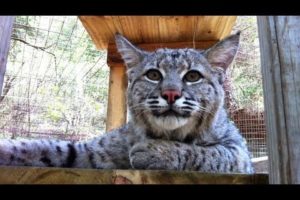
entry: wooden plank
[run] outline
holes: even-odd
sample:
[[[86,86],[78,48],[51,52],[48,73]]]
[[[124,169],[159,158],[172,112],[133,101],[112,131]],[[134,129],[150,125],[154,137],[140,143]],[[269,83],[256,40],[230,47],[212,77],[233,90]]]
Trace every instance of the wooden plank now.
[[[10,46],[10,42],[11,38],[13,23],[15,18],[12,16],[0,16],[0,95],[1,97],[4,81],[4,77],[6,70],[7,59]]]
[[[252,175],[240,174],[218,174],[202,173],[190,171],[161,171],[139,170],[108,170],[86,169],[55,168],[19,167],[0,167],[0,184],[268,184],[268,178],[267,174],[256,174]]]
[[[220,40],[224,39],[226,37],[231,34],[232,29],[235,24],[237,17],[238,16],[232,16],[228,17],[230,16],[224,17],[225,16],[221,17],[221,21],[220,24],[222,24],[223,28],[224,29],[219,29],[219,33],[218,38]]]
[[[142,37],[141,36],[141,28],[139,22],[140,15],[139,17],[133,16],[119,16],[119,21],[122,27],[123,33],[126,37],[133,41],[136,41],[141,42]]]
[[[104,16],[103,18],[105,21],[106,26],[109,28],[110,32],[111,35],[109,36],[110,38],[112,34],[113,35],[117,32],[123,34],[124,34],[123,28],[121,22],[120,24],[120,20],[118,16]],[[112,38],[108,41],[113,42],[114,38],[113,36]]]
[[[269,179],[270,183],[279,184],[300,184],[300,92],[300,25],[300,16],[260,16],[258,19],[258,26],[260,42],[263,82],[266,119],[267,136],[269,157],[269,169],[270,174]]]
[[[210,47],[218,41],[207,41],[195,42],[193,45],[193,42],[191,41],[189,42],[180,42],[160,43],[151,43],[137,44],[135,45],[139,47],[142,49],[149,51],[153,51],[158,48],[193,48],[194,45],[197,50],[198,49],[205,49]],[[108,47],[108,62],[109,64],[116,63],[123,63],[123,61],[119,53],[118,52],[116,47],[115,44],[111,43]],[[123,65],[118,65],[121,66]]]
[[[160,41],[160,36],[158,30],[157,16],[150,16],[144,17],[146,16],[142,16],[138,18],[138,23],[140,28],[141,38],[141,42],[139,43],[154,43]],[[149,28],[150,27],[152,28]]]
[[[120,63],[111,63],[109,64],[110,68],[109,87],[108,101],[107,112],[106,131],[113,130],[111,129],[117,128],[126,123],[127,110],[126,101],[126,93],[127,85],[126,68]]]
[[[236,20],[236,16],[79,16],[80,19],[96,45],[98,49],[106,49],[109,43],[113,41],[114,35],[116,32],[120,32],[133,42],[138,43],[160,43],[192,41],[213,40],[219,40],[229,34]]]
[[[219,16],[198,16],[196,22],[196,26],[195,35],[196,41],[203,40],[208,40],[208,38],[211,40],[218,40],[218,32],[219,32],[216,26],[219,20]]]
[[[85,28],[91,37],[96,46],[97,49],[104,49],[107,47],[107,43],[110,39],[111,40],[113,34],[110,29],[106,25],[104,16],[80,16],[79,18]]]
[[[205,40],[220,40],[229,35],[235,23],[237,16],[199,16],[197,17],[196,28],[196,41]]]
[[[169,42],[188,41],[193,41],[193,33],[195,22],[194,24],[195,17],[191,16],[165,16],[163,17],[158,17],[158,29],[160,37],[160,42]]]

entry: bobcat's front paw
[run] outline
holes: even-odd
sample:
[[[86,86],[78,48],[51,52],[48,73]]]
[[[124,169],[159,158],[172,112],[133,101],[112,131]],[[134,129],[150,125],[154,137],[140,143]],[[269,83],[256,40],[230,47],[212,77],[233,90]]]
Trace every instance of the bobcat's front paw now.
[[[153,142],[147,142],[143,143],[139,143],[134,146],[133,147],[130,152],[129,156],[131,165],[134,169],[143,169],[162,170],[175,170],[177,169],[175,161],[174,154],[167,149],[160,145],[156,144]]]

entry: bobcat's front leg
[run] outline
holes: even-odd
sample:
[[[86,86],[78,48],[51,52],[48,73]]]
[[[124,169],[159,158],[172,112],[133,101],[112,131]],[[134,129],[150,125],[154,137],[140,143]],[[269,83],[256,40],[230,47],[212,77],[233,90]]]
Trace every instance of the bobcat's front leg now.
[[[180,164],[181,164],[180,157],[182,149],[176,147],[175,145],[178,145],[178,143],[174,143],[170,141],[158,140],[147,140],[147,141],[139,143],[133,146],[130,151],[129,156],[130,162],[133,168],[138,169],[145,169],[168,170],[177,170],[181,169]]]
[[[125,126],[90,140],[81,142],[74,142],[58,140],[45,140],[41,139],[31,140],[27,139],[17,140],[0,140],[0,165],[21,166],[53,167],[82,168],[98,168],[103,169],[126,168],[130,167],[128,156],[128,152],[130,148],[131,143],[134,143],[133,138],[128,132],[128,128],[126,124]]]
[[[247,152],[244,151],[242,147],[235,145],[234,143],[225,145],[219,144],[208,146],[200,146],[193,144],[188,144],[179,142],[160,140],[148,140],[148,141],[134,145],[130,152],[130,162],[133,168],[138,169],[172,170],[192,170],[204,172],[237,173],[252,173],[252,167]]]

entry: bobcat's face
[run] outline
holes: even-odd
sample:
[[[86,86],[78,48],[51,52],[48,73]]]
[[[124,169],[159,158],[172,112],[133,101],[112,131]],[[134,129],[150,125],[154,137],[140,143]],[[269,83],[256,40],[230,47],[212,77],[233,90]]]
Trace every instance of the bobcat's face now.
[[[128,75],[130,82],[128,89],[129,108],[133,114],[145,118],[144,120],[163,129],[172,130],[179,128],[194,120],[203,120],[202,117],[212,112],[221,103],[224,96],[222,87],[218,80],[221,74],[212,68],[201,52],[191,49],[159,49],[155,52],[146,54],[144,59],[140,66],[133,68],[128,71]]]
[[[117,35],[116,39],[118,48],[126,64],[128,69],[127,73],[129,81],[128,92],[128,104],[131,115],[136,121],[140,121],[150,128],[163,131],[169,131],[182,128],[191,128],[202,121],[213,117],[219,107],[223,105],[224,93],[222,86],[224,75],[224,71],[233,59],[237,49],[239,39],[238,35],[234,35],[218,43],[213,47],[205,51],[199,51],[195,49],[158,49],[154,52],[146,52],[138,49],[122,36]]]

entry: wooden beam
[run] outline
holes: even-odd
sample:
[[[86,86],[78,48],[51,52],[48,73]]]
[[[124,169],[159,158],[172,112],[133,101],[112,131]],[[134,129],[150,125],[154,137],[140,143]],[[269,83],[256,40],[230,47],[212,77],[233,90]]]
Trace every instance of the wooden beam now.
[[[126,123],[126,115],[127,111],[126,102],[127,78],[126,73],[126,68],[120,63],[109,63],[110,68],[109,87],[108,101],[107,112],[106,131],[108,131],[117,128]]]
[[[14,19],[14,17],[10,16],[0,16],[0,97],[2,94],[2,90],[4,82],[4,77],[6,70],[7,59],[10,46],[10,43],[12,30]]]
[[[268,184],[268,174],[255,174],[251,175],[241,174],[218,174],[202,173],[190,171],[166,171],[134,170],[108,170],[86,169],[56,168],[18,167],[0,167],[0,184]]]
[[[259,38],[260,42],[264,97],[266,117],[267,136],[269,160],[269,180],[271,184],[300,184],[300,25],[300,16],[260,16],[258,19]]]
[[[213,41],[208,41],[194,42],[196,43],[190,42],[181,42],[161,43],[146,43],[136,44],[136,46],[137,46],[144,50],[149,51],[153,51],[157,49],[158,48],[189,48],[204,49],[208,48],[215,44],[215,43],[219,41],[215,40]],[[118,52],[115,44],[111,43],[108,47],[108,55],[107,60],[108,64],[117,63],[123,63],[123,61],[119,53]],[[123,65],[118,65],[121,66]]]

